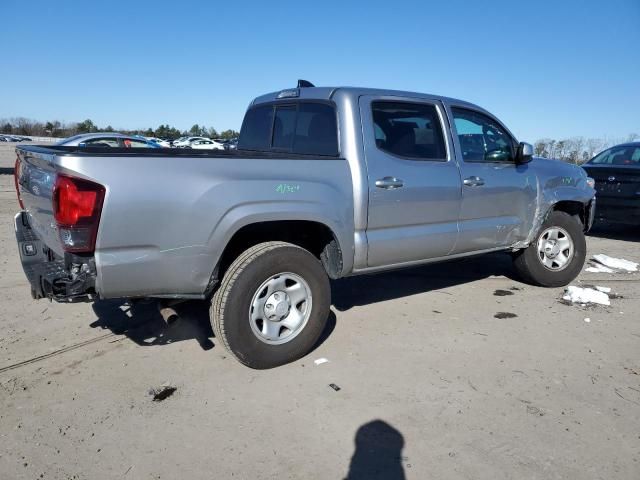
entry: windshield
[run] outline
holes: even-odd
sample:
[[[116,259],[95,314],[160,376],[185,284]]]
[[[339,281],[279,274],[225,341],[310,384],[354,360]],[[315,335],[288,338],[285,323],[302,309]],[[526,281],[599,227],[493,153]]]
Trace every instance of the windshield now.
[[[588,164],[615,165],[633,165],[637,166],[640,165],[640,146],[628,145],[623,145],[621,146],[616,146],[602,152],[588,162]]]

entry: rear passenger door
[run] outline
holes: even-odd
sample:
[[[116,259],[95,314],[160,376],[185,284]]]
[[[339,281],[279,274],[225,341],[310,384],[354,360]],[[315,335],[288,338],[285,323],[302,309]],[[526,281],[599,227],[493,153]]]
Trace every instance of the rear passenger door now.
[[[464,106],[452,105],[450,110],[454,125],[456,148],[462,179],[462,201],[459,222],[460,233],[454,254],[484,250],[511,245],[526,238],[529,231],[530,220],[535,213],[537,194],[537,181],[528,164],[516,165],[515,159],[517,143],[508,130],[495,119],[483,112]]]
[[[412,262],[445,256],[453,250],[457,238],[457,223],[461,198],[461,182],[458,168],[452,156],[451,140],[445,122],[446,117],[441,102],[417,98],[362,96],[359,104],[362,122],[369,189],[367,238],[368,244],[368,266],[373,267]]]

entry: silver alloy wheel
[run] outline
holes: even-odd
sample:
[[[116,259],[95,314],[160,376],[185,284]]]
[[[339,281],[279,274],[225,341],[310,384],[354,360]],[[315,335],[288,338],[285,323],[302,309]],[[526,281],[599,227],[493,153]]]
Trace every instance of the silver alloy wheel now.
[[[251,329],[258,339],[268,344],[275,345],[287,343],[297,336],[305,327],[309,319],[312,308],[312,294],[308,283],[299,275],[289,272],[285,272],[274,275],[264,282],[253,295],[249,311],[249,318]]]
[[[557,227],[550,227],[543,231],[538,239],[537,246],[538,260],[548,269],[554,271],[560,271],[568,266],[574,254],[574,246],[570,235],[563,228]]]

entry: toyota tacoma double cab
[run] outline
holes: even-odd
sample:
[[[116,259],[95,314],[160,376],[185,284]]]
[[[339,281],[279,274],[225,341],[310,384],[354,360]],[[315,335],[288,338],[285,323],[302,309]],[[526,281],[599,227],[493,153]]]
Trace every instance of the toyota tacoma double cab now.
[[[96,148],[89,146],[18,146],[15,177],[21,211],[15,216],[15,229],[22,263],[34,297],[69,302],[115,298],[156,299],[169,309],[173,302],[195,299],[211,300],[210,317],[215,336],[241,363],[253,368],[270,368],[298,359],[311,350],[325,327],[331,304],[329,280],[498,251],[512,252],[515,268],[526,282],[547,287],[565,286],[581,271],[585,258],[585,231],[591,227],[595,204],[593,182],[580,167],[532,156],[532,146],[521,142],[492,114],[469,102],[429,94],[361,88],[320,88],[302,80],[296,87],[260,96],[251,103],[243,121],[237,151]]]

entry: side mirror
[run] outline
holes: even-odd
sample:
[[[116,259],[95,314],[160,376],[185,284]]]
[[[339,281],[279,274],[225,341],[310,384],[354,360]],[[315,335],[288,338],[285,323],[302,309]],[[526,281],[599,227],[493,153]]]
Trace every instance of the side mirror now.
[[[525,164],[531,161],[534,153],[534,150],[532,145],[528,143],[524,142],[520,142],[517,152],[516,159],[516,164]]]

